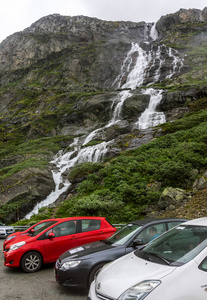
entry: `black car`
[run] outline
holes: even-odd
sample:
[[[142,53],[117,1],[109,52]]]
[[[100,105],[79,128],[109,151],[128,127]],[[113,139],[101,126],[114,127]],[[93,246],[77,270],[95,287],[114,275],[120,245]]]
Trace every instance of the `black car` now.
[[[61,255],[55,265],[55,274],[56,280],[60,285],[72,287],[87,288],[94,279],[95,274],[107,263],[112,261],[128,253],[141,247],[166,231],[183,222],[188,221],[185,219],[144,219],[140,220],[134,221],[126,225],[106,240],[91,243],[83,245],[83,246],[71,249]]]

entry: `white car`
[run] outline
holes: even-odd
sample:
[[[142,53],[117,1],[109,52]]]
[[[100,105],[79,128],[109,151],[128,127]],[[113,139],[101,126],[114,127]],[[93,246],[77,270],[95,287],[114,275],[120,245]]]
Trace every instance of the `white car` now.
[[[140,300],[144,299],[149,300],[207,300],[207,218],[200,218],[183,223],[165,233],[148,244],[141,250],[137,250],[118,259],[104,266],[98,274],[92,283],[89,291],[88,300],[110,300],[114,299],[123,300]]]
[[[0,223],[0,238],[5,238],[9,235],[15,232],[15,230],[13,226],[8,226],[2,223]]]

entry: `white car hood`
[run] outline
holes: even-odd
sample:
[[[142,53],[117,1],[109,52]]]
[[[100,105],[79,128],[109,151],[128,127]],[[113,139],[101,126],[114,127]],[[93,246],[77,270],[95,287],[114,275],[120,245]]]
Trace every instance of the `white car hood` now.
[[[175,270],[177,268],[171,266],[150,262],[140,258],[133,254],[135,253],[131,253],[116,260],[112,263],[106,266],[99,274],[96,281],[96,292],[111,298],[117,298],[125,291],[129,288],[144,280],[156,279],[158,280],[162,278]]]
[[[14,227],[12,226],[8,226],[4,225],[6,226],[0,226],[0,230],[5,230],[3,231],[10,229],[14,230]]]

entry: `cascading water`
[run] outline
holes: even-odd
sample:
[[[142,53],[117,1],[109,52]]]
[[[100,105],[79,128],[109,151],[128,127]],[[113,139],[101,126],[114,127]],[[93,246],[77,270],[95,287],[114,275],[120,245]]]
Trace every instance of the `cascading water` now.
[[[32,211],[25,216],[25,218],[30,219],[31,216],[38,213],[38,211],[41,207],[45,207],[57,200],[60,195],[65,192],[70,185],[70,182],[66,179],[64,180],[62,175],[67,171],[72,168],[75,164],[88,161],[95,162],[101,161],[107,151],[107,142],[100,143],[94,146],[89,146],[85,148],[79,149],[78,143],[80,139],[76,138],[70,146],[75,148],[73,151],[65,153],[65,154],[61,151],[56,155],[53,161],[50,163],[54,165],[54,171],[52,171],[54,181],[56,186],[55,191],[53,191],[47,196],[45,200],[42,201],[35,206]]]
[[[150,96],[150,100],[148,108],[142,113],[137,123],[135,124],[140,130],[155,126],[163,123],[166,121],[165,116],[163,112],[156,112],[156,108],[157,106],[160,102],[162,98],[162,90],[157,90],[150,88],[143,92],[145,94],[151,95]]]
[[[53,176],[56,188],[45,200],[37,204],[31,212],[25,216],[29,219],[34,214],[38,213],[38,209],[48,205],[56,201],[61,194],[67,190],[70,185],[69,181],[62,178],[64,178],[63,174],[75,165],[75,164],[88,161],[93,162],[97,162],[102,160],[108,150],[108,147],[112,141],[107,142],[103,142],[94,146],[88,146],[86,145],[106,129],[121,121],[121,112],[124,101],[132,95],[132,91],[145,84],[145,80],[149,77],[150,70],[154,69],[153,76],[151,83],[158,82],[161,75],[161,68],[165,61],[162,55],[163,48],[167,52],[172,61],[172,69],[168,75],[168,78],[172,77],[182,66],[182,62],[176,51],[163,45],[158,47],[154,51],[153,42],[158,36],[155,28],[155,24],[151,27],[151,32],[148,31],[149,25],[148,23],[142,42],[152,46],[147,52],[137,43],[132,43],[131,48],[123,62],[120,74],[114,81],[113,86],[123,89],[112,101],[112,110],[113,112],[111,120],[105,126],[93,131],[83,139],[77,138],[74,141],[69,147],[73,147],[73,151],[63,154],[63,152],[59,152],[51,163],[54,165]],[[165,117],[163,112],[156,112],[156,108],[162,98],[162,90],[157,90],[149,88],[141,92],[150,95],[150,100],[148,108],[143,112],[138,120],[134,125],[134,128],[145,129],[165,122]]]
[[[156,23],[154,23],[151,28],[150,32],[150,36],[154,42],[158,37],[158,34],[156,28]]]

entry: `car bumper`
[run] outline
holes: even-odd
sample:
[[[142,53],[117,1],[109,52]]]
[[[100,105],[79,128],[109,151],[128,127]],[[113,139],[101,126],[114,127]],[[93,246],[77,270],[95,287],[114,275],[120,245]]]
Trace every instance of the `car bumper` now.
[[[63,286],[74,287],[82,288],[86,288],[88,283],[87,284],[87,280],[89,272],[87,269],[83,268],[72,268],[68,270],[64,270],[60,268],[58,261],[56,261],[55,268],[55,276],[57,283],[58,283]]]
[[[0,231],[0,238],[5,238],[9,236],[11,234],[15,232],[13,231]]]
[[[95,289],[95,281],[93,281],[90,286],[89,293],[87,299],[88,300],[99,300],[101,299],[97,297]]]
[[[19,255],[17,255],[16,251],[3,251],[4,255],[4,265],[8,267],[16,268],[20,266],[20,259]]]
[[[0,239],[1,237],[4,238],[15,232],[16,231],[12,228],[6,228],[2,229],[1,227],[0,232]]]
[[[6,238],[8,235],[7,236],[6,232],[0,232],[0,238]]]

